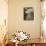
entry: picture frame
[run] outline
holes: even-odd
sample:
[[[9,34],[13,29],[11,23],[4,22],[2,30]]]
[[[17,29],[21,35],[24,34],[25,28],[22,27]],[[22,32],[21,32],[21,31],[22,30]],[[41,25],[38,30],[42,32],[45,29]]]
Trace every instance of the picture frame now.
[[[24,7],[24,20],[34,20],[34,12],[33,7]]]

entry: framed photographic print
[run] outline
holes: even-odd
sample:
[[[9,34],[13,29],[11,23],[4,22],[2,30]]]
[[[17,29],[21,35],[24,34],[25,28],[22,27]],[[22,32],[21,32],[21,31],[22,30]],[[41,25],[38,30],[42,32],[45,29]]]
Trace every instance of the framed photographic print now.
[[[34,11],[32,7],[24,7],[24,20],[34,20]]]

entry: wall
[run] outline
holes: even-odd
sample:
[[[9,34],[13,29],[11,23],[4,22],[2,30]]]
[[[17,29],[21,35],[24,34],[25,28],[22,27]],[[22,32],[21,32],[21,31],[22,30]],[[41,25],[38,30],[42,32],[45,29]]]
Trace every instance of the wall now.
[[[40,36],[40,21],[41,17],[40,8],[40,0],[9,0],[9,15],[8,19],[9,23],[8,26],[9,32],[8,30],[9,36],[12,34],[17,32],[15,31],[21,30],[26,31],[26,32],[31,34],[31,38],[39,38]],[[25,7],[33,7],[34,9],[34,20],[32,21],[24,21],[23,18],[23,8]]]

